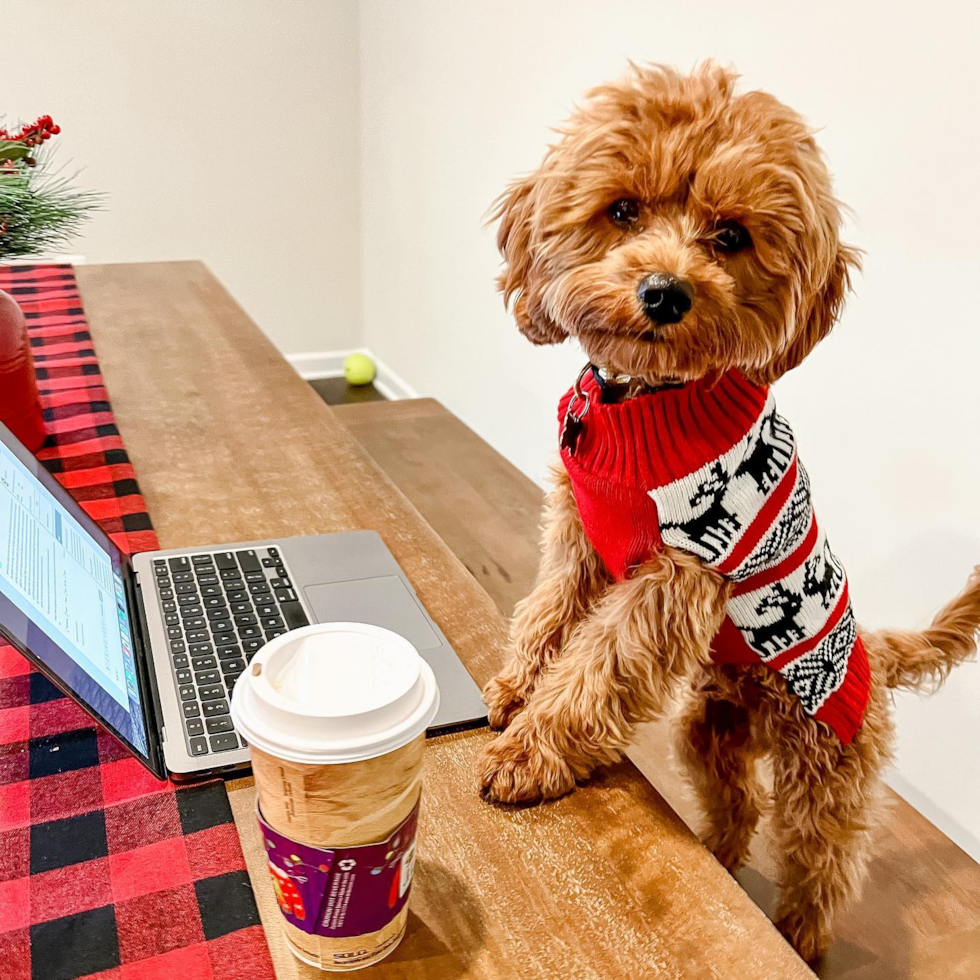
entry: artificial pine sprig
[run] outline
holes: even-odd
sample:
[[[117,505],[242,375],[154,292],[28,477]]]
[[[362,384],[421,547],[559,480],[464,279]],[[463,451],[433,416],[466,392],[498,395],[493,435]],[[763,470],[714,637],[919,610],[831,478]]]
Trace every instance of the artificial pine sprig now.
[[[89,215],[100,206],[101,194],[73,189],[69,178],[51,170],[47,151],[33,151],[61,130],[49,116],[42,116],[35,122],[12,134],[0,126],[0,259],[40,253],[63,247]]]

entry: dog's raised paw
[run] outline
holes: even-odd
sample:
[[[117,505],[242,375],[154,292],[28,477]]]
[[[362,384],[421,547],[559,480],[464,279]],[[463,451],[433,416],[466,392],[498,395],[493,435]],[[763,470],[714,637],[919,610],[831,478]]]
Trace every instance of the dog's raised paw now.
[[[528,746],[523,739],[507,730],[484,748],[479,761],[478,769],[481,795],[489,801],[509,804],[534,802],[559,797],[572,790],[576,782],[563,762],[547,762],[538,750]]]

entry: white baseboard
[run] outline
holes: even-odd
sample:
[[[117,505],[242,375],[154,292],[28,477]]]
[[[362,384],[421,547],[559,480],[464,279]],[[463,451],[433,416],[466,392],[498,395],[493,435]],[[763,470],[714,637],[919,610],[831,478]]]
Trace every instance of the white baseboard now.
[[[336,351],[306,352],[286,355],[287,360],[304,380],[343,377],[343,361],[352,353],[365,354],[374,361],[376,368],[375,386],[380,393],[390,400],[397,400],[420,397],[419,393],[399,375],[380,360],[369,349],[363,348]]]

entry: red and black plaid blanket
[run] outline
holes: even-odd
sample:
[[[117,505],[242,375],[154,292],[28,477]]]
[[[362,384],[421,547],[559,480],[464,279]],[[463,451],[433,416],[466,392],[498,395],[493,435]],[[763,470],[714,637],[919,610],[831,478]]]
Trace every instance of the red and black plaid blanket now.
[[[0,644],[0,976],[8,980],[265,980],[274,975],[224,786],[219,780],[182,789],[158,780],[11,648]],[[157,547],[156,538],[111,410],[71,266],[0,267],[0,288],[15,296],[27,319],[49,438],[37,456],[122,549],[130,553]]]

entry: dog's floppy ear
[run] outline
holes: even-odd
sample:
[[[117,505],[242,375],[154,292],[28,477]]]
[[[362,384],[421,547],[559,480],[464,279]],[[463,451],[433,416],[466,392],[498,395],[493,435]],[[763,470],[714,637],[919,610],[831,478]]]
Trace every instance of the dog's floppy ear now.
[[[523,180],[514,182],[495,203],[490,220],[500,219],[497,240],[498,248],[505,262],[505,267],[498,278],[497,283],[507,306],[515,296],[513,311],[519,329],[532,342],[539,345],[559,343],[565,339],[565,334],[543,310],[536,282],[538,271],[532,248],[532,232],[536,201],[536,178],[532,176]]]
[[[829,334],[842,310],[846,296],[851,288],[851,272],[861,269],[861,254],[858,250],[841,244],[837,248],[831,267],[822,285],[816,289],[809,304],[802,304],[797,313],[797,324],[795,333],[784,350],[757,373],[762,381],[771,383],[801,363],[819,342]]]

